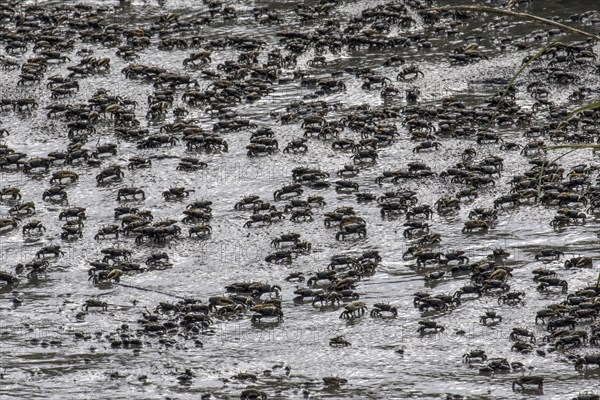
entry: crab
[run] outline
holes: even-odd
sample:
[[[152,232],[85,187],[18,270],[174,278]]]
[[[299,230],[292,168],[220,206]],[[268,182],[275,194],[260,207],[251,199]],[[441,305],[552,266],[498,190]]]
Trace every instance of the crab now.
[[[472,233],[474,229],[478,229],[483,232],[484,232],[488,231],[490,227],[489,222],[488,222],[481,220],[470,220],[466,222],[465,221],[462,231],[462,233]]]
[[[111,260],[114,261],[122,260],[126,261],[130,259],[132,253],[128,250],[119,248],[106,248],[101,250],[101,252],[104,256],[102,262],[106,263]]]
[[[357,176],[360,172],[359,168],[353,165],[344,165],[343,168],[337,171],[336,174],[339,177],[345,178],[349,178]]]
[[[525,296],[525,292],[509,292],[499,296],[498,300],[498,304],[506,304],[513,305],[524,302],[523,301],[523,297]]]
[[[263,283],[258,282],[250,284],[249,289],[253,298],[260,298],[264,294],[269,294],[271,299],[280,297],[281,287],[277,285],[271,285]],[[276,300],[269,300],[273,302]]]
[[[284,280],[287,282],[296,282],[300,283],[305,281],[305,278],[303,273],[301,272],[292,272],[294,273],[290,273]]]
[[[335,188],[336,192],[340,193],[342,192],[347,193],[355,192],[359,190],[359,186],[356,182],[344,180],[339,180],[335,181],[336,188],[335,186]]]
[[[444,215],[449,215],[456,212],[460,210],[460,200],[447,197],[443,198],[439,198],[434,204],[439,214]]]
[[[169,190],[163,192],[162,194],[166,201],[174,198],[179,199],[190,196],[188,194],[196,191],[188,188],[187,190],[183,187],[172,187],[174,188],[169,188]]]
[[[49,265],[49,262],[46,260],[36,259],[23,265],[18,263],[15,269],[19,274],[24,267],[32,270],[27,274],[27,278],[30,278],[37,275],[37,274],[45,271]]]
[[[590,257],[575,257],[565,261],[564,266],[564,267],[568,269],[571,268],[589,268],[593,267],[593,259]]]
[[[412,222],[407,222],[402,225],[408,227],[404,230],[403,235],[405,238],[409,238],[415,234],[415,232],[424,233],[429,233],[429,229],[430,225],[428,223],[417,221],[410,221]]]
[[[438,252],[421,251],[415,255],[416,259],[417,267],[426,266],[427,262],[432,261],[439,262],[440,258],[443,254]]]
[[[285,249],[287,250],[280,250],[270,254],[266,257],[265,256],[265,261],[271,263],[278,263],[280,264],[285,263],[289,264],[293,262],[294,253],[290,250]]]
[[[150,159],[136,156],[129,158],[127,167],[130,171],[136,168],[144,168],[151,167],[152,163]]]
[[[533,347],[529,344],[518,340],[517,339],[513,345],[512,344],[511,351],[516,351],[524,353],[532,352],[531,351]]]
[[[40,234],[43,230],[45,233],[46,229],[41,222],[41,221],[37,220],[33,220],[22,226],[22,233],[24,234],[28,234],[32,232],[30,231],[36,230]]]
[[[268,303],[263,303],[263,304],[251,307],[250,310],[257,313],[252,316],[251,320],[253,323],[258,322],[262,322],[262,318],[269,317],[273,317],[277,319],[277,322],[281,322],[283,319],[283,314],[282,310],[278,307],[272,304]]]
[[[326,270],[322,271],[317,271],[314,276],[310,277],[307,282],[307,285],[310,287],[314,286],[321,280],[328,280],[330,283],[335,281],[337,279],[336,274],[338,273],[334,270]]]
[[[185,216],[182,220],[182,222],[187,223],[194,223],[199,222],[208,223],[212,217],[210,212],[207,212],[206,208],[196,208],[192,207],[182,211]],[[258,215],[260,214],[255,214]]]
[[[62,252],[59,245],[48,245],[50,246],[41,247],[43,248],[36,252],[36,258],[44,258],[48,254],[52,255],[54,257],[59,257],[60,255],[64,255],[64,254],[63,250]]]
[[[444,311],[448,309],[448,304],[443,300],[439,298],[428,296],[420,298],[415,296],[414,303],[416,307],[417,305],[420,311],[425,311],[431,308],[437,311]],[[459,299],[457,303],[460,303]]]
[[[503,209],[503,205],[508,203],[515,207],[520,205],[520,196],[517,192],[513,194],[507,195],[503,195],[494,200],[494,209],[501,208]]]
[[[340,230],[336,234],[336,240],[345,239],[346,236],[356,234],[360,238],[366,238],[367,234],[366,227],[363,223],[348,223],[346,224],[340,225]]]
[[[499,323],[500,322],[502,321],[502,316],[498,315],[496,312],[492,311],[486,311],[485,315],[480,316],[480,321],[483,325],[487,325],[487,320],[490,319],[495,322],[496,322],[497,319]]]
[[[482,286],[477,284],[472,284],[474,285],[469,285],[461,287],[459,290],[454,293],[453,297],[460,299],[463,295],[468,294],[475,294],[479,297],[481,297],[483,292],[483,288]]]
[[[537,389],[541,391],[543,388],[543,382],[544,378],[539,376],[529,375],[531,376],[523,376],[514,381],[513,380],[512,387],[513,391],[516,391],[516,386],[518,386],[523,390],[525,386],[526,385],[533,385],[537,386]]]
[[[489,373],[499,371],[511,371],[511,366],[505,358],[493,358],[486,361],[488,361],[487,365],[479,369],[479,373]]]
[[[293,299],[296,302],[303,302],[305,298],[313,298],[313,302],[318,301],[326,295],[325,291],[322,289],[318,289],[302,288],[298,287],[292,294],[299,295]]]
[[[360,150],[356,151],[352,158],[354,164],[374,165],[379,157],[377,151],[370,149],[365,150]]]
[[[22,197],[20,193],[20,189],[19,188],[11,187],[3,187],[0,191],[0,199],[4,199],[5,196],[10,196],[12,200],[21,200]]]
[[[309,209],[297,209],[292,211],[292,214],[290,218],[290,221],[294,222],[303,221],[313,221],[313,214],[311,210]]]
[[[341,139],[337,139],[332,142],[332,149],[335,150],[355,150],[357,145],[356,144],[354,140],[346,138],[339,138]]]
[[[258,204],[262,203],[259,196],[253,195],[249,195],[251,196],[246,196],[244,197],[234,205],[234,209],[239,211],[240,210],[245,210],[249,208],[252,209],[254,208],[256,204]]]
[[[586,365],[598,365],[598,368],[600,368],[600,353],[595,353],[597,354],[591,354],[583,356],[578,356],[575,363],[575,370],[578,371],[582,371]]]
[[[212,227],[209,225],[203,224],[199,224],[201,225],[195,225],[190,227],[188,233],[189,237],[195,236],[196,237],[208,237],[212,232]]]
[[[351,346],[351,343],[346,340],[343,336],[338,336],[331,338],[329,341],[329,346],[334,347],[344,347]]]
[[[277,150],[278,149],[274,147],[256,143],[252,143],[246,146],[247,151],[248,149],[247,155],[250,157],[256,157],[260,155],[270,155],[274,154]]]
[[[146,260],[146,265],[150,267],[151,266],[155,266],[168,264],[169,262],[169,257],[167,253],[163,252],[161,253],[155,253],[150,255]]]
[[[254,224],[258,223],[262,223],[266,225],[271,225],[272,221],[270,214],[254,214],[250,216],[250,220],[247,221],[243,226],[247,228],[250,227]]]
[[[442,255],[443,259],[438,260],[441,265],[446,265],[451,262],[456,261],[460,264],[464,264],[469,262],[469,257],[465,256],[465,251],[457,250],[453,250],[455,251],[448,252]]]
[[[119,237],[120,227],[117,225],[109,225],[100,228],[94,237],[95,240],[105,239],[107,237],[105,236],[114,235],[117,240]]]
[[[293,140],[284,148],[283,152],[286,153],[292,152],[295,153],[304,153],[308,151],[308,147],[306,144],[307,139],[305,138],[298,138]]]
[[[529,338],[530,341],[535,343],[536,339],[533,333],[533,332],[523,328],[513,328],[509,336],[510,339],[514,341],[518,341],[521,337],[525,337]]]
[[[199,63],[204,64],[212,62],[211,56],[211,52],[207,51],[200,51],[192,53],[191,53],[189,57],[184,59],[183,62],[183,66],[186,67],[190,64],[195,67],[196,66],[196,62],[201,62]]]
[[[240,400],[266,400],[267,396],[265,392],[257,390],[258,389],[246,389],[241,392],[240,396]]]
[[[64,186],[60,185],[56,185],[44,191],[42,195],[42,200],[45,201],[52,200],[57,197],[59,201],[63,201],[67,200],[67,193]]]
[[[89,308],[100,308],[105,311],[108,309],[108,303],[99,300],[93,299],[89,299],[82,305],[82,309],[86,311],[87,312]]]
[[[420,143],[412,149],[413,154],[414,153],[418,153],[422,150],[429,149],[433,149],[437,150],[443,145],[439,142],[431,141],[425,141]]]
[[[405,81],[411,79],[417,79],[419,76],[424,77],[424,73],[416,66],[414,65],[410,65],[410,66],[403,68],[403,69],[397,76],[397,80],[400,81]]]
[[[561,251],[560,251],[552,249],[542,249],[540,252],[535,255],[535,261],[552,261],[556,260],[556,261],[560,260],[560,257],[565,255],[566,254]]]
[[[346,255],[338,254],[340,255],[334,255],[331,259],[330,264],[329,262],[328,268],[333,269],[337,266],[357,266],[358,264],[358,260],[354,257],[353,257]]]
[[[273,195],[275,201],[281,200],[285,194],[287,198],[292,197],[301,196],[303,193],[302,185],[298,183],[285,186],[280,189],[276,190]]]
[[[63,209],[59,215],[59,220],[66,219],[64,220],[68,220],[71,218],[75,218],[79,220],[80,221],[86,219],[86,217],[85,213],[86,209],[82,207],[73,207],[69,208]]]
[[[176,168],[177,171],[195,172],[200,169],[204,169],[208,167],[208,164],[197,159],[189,157],[185,157],[180,160],[180,162]]]
[[[536,290],[542,292],[547,292],[549,287],[560,287],[563,293],[566,293],[568,289],[568,285],[567,281],[558,278],[550,277],[542,277],[537,280],[541,283],[537,286]]]
[[[82,238],[83,234],[81,228],[83,228],[79,225],[78,225],[76,221],[69,221],[66,225],[62,227],[62,231],[63,231],[60,236],[62,240],[67,240],[71,238],[76,237]]]
[[[366,304],[362,301],[353,301],[345,306],[345,310],[341,313],[340,318],[344,319],[348,319],[356,317],[365,314],[368,309]]]
[[[35,213],[35,204],[32,202],[22,202],[9,209],[8,213],[11,215],[31,215]]]
[[[50,180],[50,184],[55,184],[53,183],[57,182],[61,183],[64,179],[68,179],[70,182],[74,182],[78,180],[79,176],[76,172],[68,170],[60,170],[53,173],[51,178]]]
[[[441,235],[438,233],[434,233],[430,234],[426,234],[419,238],[416,243],[420,246],[428,246],[442,242],[441,241]]]
[[[398,313],[398,311],[396,307],[391,305],[387,303],[377,303],[372,306],[374,307],[371,311],[370,315],[372,316],[370,317],[383,317],[382,313],[387,312],[391,313],[392,317],[397,317]]]
[[[468,353],[464,354],[462,358],[463,358],[463,362],[467,363],[471,363],[471,361],[475,359],[479,361],[483,362],[487,360],[487,355],[486,355],[484,350],[472,350]]]
[[[121,180],[124,175],[119,165],[112,165],[105,169],[100,172],[96,177],[97,184],[99,185],[103,184],[106,179],[113,178],[116,180]]]
[[[433,271],[435,272],[428,273],[424,275],[424,280],[427,282],[438,280],[444,277],[446,272],[444,271]]]
[[[126,188],[122,188],[118,190],[117,199],[119,202],[122,198],[131,197],[135,199],[137,195],[141,195],[141,199],[144,200],[145,198],[145,192],[141,189],[133,187],[130,187]]]
[[[554,319],[548,322],[547,326],[547,330],[550,332],[554,332],[555,331],[559,328],[568,327],[573,331],[575,330],[575,327],[577,323],[576,319],[571,317],[567,317],[565,318],[560,318]]]
[[[426,320],[421,320],[423,321],[418,321],[419,326],[418,331],[421,335],[432,332],[433,330],[433,333],[444,332],[445,328],[441,325],[434,321]]]
[[[333,291],[326,292],[322,290],[318,290],[313,296],[313,302],[312,300],[313,307],[316,303],[320,302],[322,307],[328,303],[332,306],[339,305],[342,300],[342,295],[339,293],[341,292]],[[350,297],[354,300],[358,299],[358,297]]]
[[[347,379],[338,377],[339,376],[331,376],[327,377],[322,378],[325,385],[328,386],[338,387],[342,384],[346,384],[348,381]]]
[[[271,246],[274,247],[280,247],[282,243],[290,243],[295,244],[300,242],[300,234],[292,232],[291,232],[287,234],[282,234],[282,235],[276,238],[271,241]]]
[[[430,219],[433,215],[433,211],[429,205],[421,205],[419,206],[415,206],[410,209],[406,214],[406,219],[408,220],[413,219],[418,216],[421,216],[427,218],[425,219]]]
[[[575,220],[566,216],[562,215],[558,215],[553,218],[553,220],[548,224],[551,226],[556,230],[559,230],[567,225],[571,224]]]
[[[578,335],[566,335],[559,337],[554,343],[555,348],[562,350],[564,350],[565,347],[569,345],[573,347],[580,347],[582,344],[582,338]]]
[[[19,279],[16,276],[6,272],[2,271],[0,271],[0,281],[5,283],[10,286],[15,285],[19,283]]]
[[[482,290],[485,294],[486,293],[490,291],[498,289],[503,292],[508,292],[510,289],[510,285],[506,284],[504,280],[494,279],[483,280]]]

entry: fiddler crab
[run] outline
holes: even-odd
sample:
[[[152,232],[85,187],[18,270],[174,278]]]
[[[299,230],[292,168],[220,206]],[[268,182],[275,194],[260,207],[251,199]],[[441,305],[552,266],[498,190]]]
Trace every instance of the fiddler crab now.
[[[511,333],[510,333],[509,337],[511,340],[516,341],[520,340],[520,337],[524,337],[529,338],[530,341],[535,343],[536,339],[533,333],[530,331],[526,329],[522,328],[513,328]]]
[[[334,347],[344,347],[351,346],[351,343],[346,340],[343,336],[338,336],[331,338],[329,341],[329,346]]]
[[[487,360],[487,355],[486,355],[484,350],[471,350],[470,352],[463,355],[463,362],[467,363],[471,363],[472,360],[476,360],[482,362]]]
[[[329,377],[323,377],[323,381],[326,386],[332,386],[336,387],[342,385],[340,384],[345,384],[349,381],[347,379],[341,378],[337,376],[331,376]]]
[[[3,271],[0,271],[0,281],[4,282],[8,285],[14,285],[19,283],[19,279],[14,275]]]
[[[349,319],[360,316],[365,314],[368,308],[366,304],[362,301],[353,301],[345,306],[345,310],[341,313],[340,318],[345,319]]]
[[[486,311],[485,315],[480,316],[480,321],[482,324],[487,325],[488,318],[489,319],[490,319],[494,322],[499,321],[497,322],[502,322],[502,317],[499,315],[494,311]]]
[[[100,308],[105,311],[106,311],[108,307],[108,303],[99,300],[93,299],[89,299],[82,305],[82,309],[86,311],[87,312],[89,308]]]
[[[283,313],[280,307],[274,304],[268,302],[250,308],[250,311],[256,312],[258,314],[254,314],[251,319],[252,322],[262,322],[262,318],[268,317],[272,317],[276,318],[277,322],[281,322],[283,319]]]
[[[543,383],[544,377],[529,375],[531,376],[523,376],[514,381],[513,380],[512,387],[513,391],[516,391],[516,386],[519,386],[522,391],[525,387],[525,385],[535,385],[539,391],[543,390]]]
[[[372,306],[375,307],[371,310],[371,314],[370,312],[371,317],[383,317],[383,312],[391,313],[392,318],[393,317],[397,317],[398,313],[398,311],[396,307],[387,303],[377,303]]]
[[[419,326],[418,331],[421,335],[423,335],[429,333],[433,333],[444,332],[445,328],[441,325],[434,321],[426,320],[422,321],[418,321]]]

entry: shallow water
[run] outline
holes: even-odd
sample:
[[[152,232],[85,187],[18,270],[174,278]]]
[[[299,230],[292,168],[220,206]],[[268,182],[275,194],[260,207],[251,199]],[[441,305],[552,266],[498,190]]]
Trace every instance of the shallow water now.
[[[331,142],[309,138],[307,154],[283,154],[254,158],[245,156],[250,131],[221,134],[229,143],[229,152],[190,154],[183,144],[151,150],[138,150],[134,141],[117,140],[111,121],[100,121],[85,148],[93,149],[97,143],[118,143],[118,155],[103,159],[102,167],[74,166],[81,179],[67,188],[69,205],[87,208],[83,239],[63,242],[58,215],[63,206],[41,201],[52,171],[30,177],[20,172],[2,171],[2,185],[19,187],[24,200],[35,201],[35,215],[48,229],[41,237],[24,239],[20,227],[0,236],[2,271],[11,271],[17,263],[29,262],[43,245],[59,244],[65,253],[35,280],[21,275],[19,286],[0,288],[0,395],[2,399],[41,398],[106,398],[121,399],[198,398],[207,392],[217,399],[237,398],[248,385],[264,391],[271,398],[304,398],[303,390],[313,399],[445,398],[447,394],[459,394],[469,398],[514,399],[511,383],[522,373],[482,375],[462,362],[462,355],[473,349],[484,349],[489,356],[522,362],[531,372],[545,377],[543,398],[573,398],[578,392],[598,391],[599,369],[577,373],[567,355],[598,352],[588,346],[568,352],[549,352],[545,357],[511,351],[510,332],[514,326],[525,327],[544,337],[545,325],[533,323],[538,309],[566,298],[563,293],[540,294],[530,272],[545,264],[533,260],[540,248],[552,247],[567,254],[598,257],[599,215],[589,215],[585,225],[570,226],[557,232],[548,225],[557,209],[535,204],[501,212],[498,224],[486,234],[461,234],[461,229],[471,208],[492,206],[493,199],[508,191],[510,178],[529,169],[528,159],[517,152],[500,152],[499,144],[477,145],[473,140],[443,139],[440,151],[416,153],[400,118],[394,120],[401,137],[390,147],[380,148],[378,164],[362,169],[356,180],[362,192],[381,193],[399,188],[390,183],[375,184],[380,172],[406,166],[409,161],[422,160],[438,174],[460,160],[463,149],[476,146],[478,159],[488,154],[501,154],[506,169],[495,187],[482,189],[476,200],[464,203],[456,216],[432,216],[432,231],[443,235],[439,250],[463,249],[471,260],[479,260],[498,247],[512,253],[506,264],[514,268],[510,290],[527,292],[524,306],[497,305],[497,295],[485,295],[444,312],[421,313],[413,304],[413,292],[452,293],[470,282],[468,275],[453,277],[449,274],[434,284],[424,282],[423,275],[440,267],[419,268],[401,256],[413,242],[403,237],[403,219],[383,220],[375,203],[358,203],[353,195],[305,188],[305,195],[324,195],[327,206],[314,210],[315,221],[297,224],[286,219],[269,227],[243,228],[250,213],[232,209],[241,196],[255,194],[268,201],[275,190],[292,182],[291,169],[302,164],[329,172],[334,183],[336,171],[350,162],[350,154],[331,150]],[[328,66],[320,69],[305,66],[314,55],[313,49],[298,57],[298,67],[320,76],[349,67],[372,67],[402,90],[416,86],[423,92],[419,102],[438,105],[442,97],[453,95],[474,106],[504,87],[471,83],[483,78],[512,76],[524,57],[538,50],[548,39],[532,42],[532,50],[498,50],[498,38],[539,29],[531,24],[493,17],[475,17],[453,38],[435,34],[419,22],[408,30],[393,29],[391,35],[425,34],[431,40],[432,49],[343,50],[336,54],[326,53]],[[259,280],[282,286],[283,323],[251,325],[249,313],[228,321],[215,320],[215,324],[197,338],[174,334],[172,344],[161,343],[158,337],[140,336],[145,345],[139,349],[112,348],[108,334],[127,323],[134,332],[145,309],[152,310],[161,302],[221,295],[229,283]],[[310,273],[325,268],[333,254],[358,255],[373,248],[384,258],[374,275],[364,278],[356,288],[369,307],[378,302],[392,302],[400,312],[397,318],[376,319],[366,316],[348,321],[338,318],[344,307],[322,308],[293,302],[295,284],[283,281],[290,272]],[[212,236],[205,240],[188,239],[185,224],[181,237],[164,245],[135,245],[133,239],[94,241],[97,228],[114,222],[117,189],[130,186],[144,189],[146,200],[124,202],[151,212],[156,220],[181,219],[186,205],[196,198],[213,201]],[[46,118],[44,107],[52,101],[44,84],[16,86],[19,70],[2,70],[1,98],[37,97],[41,108],[31,113],[1,112],[0,119],[10,134],[4,143],[32,157],[67,148],[68,141],[63,120]],[[106,74],[80,79],[81,91],[59,103],[86,102],[99,87],[140,104],[136,116],[146,127],[145,109],[152,84],[126,79],[120,70],[130,64],[115,55],[116,49],[79,41],[66,64],[51,65],[44,77],[64,73],[81,58],[74,54],[81,47],[93,48],[95,57],[110,56],[112,69]],[[132,261],[143,263],[150,253],[167,251],[173,267],[124,276],[120,283],[100,288],[88,281],[89,261],[100,259],[100,249],[118,246],[132,250]],[[238,21],[214,23],[199,30],[206,39],[243,34],[266,41],[268,50],[278,44],[275,32],[285,29],[313,30],[317,23],[301,24],[293,12],[296,2],[282,2],[272,7],[290,20],[285,26],[262,26],[253,21],[251,9],[267,2],[237,3]],[[299,123],[283,126],[269,114],[313,91],[293,83],[274,87],[274,92],[258,101],[237,106],[240,116],[273,129],[281,147],[304,133]],[[104,16],[132,27],[149,25],[154,17],[175,11],[182,15],[207,10],[201,2],[169,1],[160,6],[152,1],[132,1],[130,6]],[[335,241],[335,229],[323,226],[323,213],[348,204],[369,223],[367,238]],[[289,265],[265,263],[273,237],[293,230],[312,243],[312,254],[299,256]],[[364,103],[375,107],[384,103],[377,90],[364,91],[354,74],[342,74],[348,91],[319,98],[347,107]],[[435,178],[402,182],[401,187],[416,191],[420,204],[432,204],[441,196],[453,194],[465,187]],[[150,47],[140,52],[139,63],[183,72],[182,61],[192,50],[159,51],[155,34]],[[125,170],[123,182],[97,188],[95,176],[110,163],[125,166],[133,154],[153,158],[151,169]],[[525,10],[546,17],[566,17],[591,8],[579,1],[533,3]],[[488,59],[461,66],[449,64],[447,54],[474,35]],[[380,66],[389,56],[398,54],[419,65],[426,77],[410,83],[396,82],[397,68]],[[561,260],[547,265],[568,281],[570,292],[594,282],[598,269],[566,270]],[[336,6],[334,15],[341,23],[382,1],[348,1]],[[177,172],[178,157],[193,155],[208,163],[208,169],[196,172]],[[207,131],[215,121],[203,108],[186,107],[178,90],[173,108],[185,106]],[[570,110],[577,106],[566,98],[578,85],[552,86],[551,99]],[[161,192],[177,185],[196,190],[187,201],[164,201]],[[584,149],[559,160],[566,170],[577,163],[600,164]],[[418,321],[429,317],[446,327],[442,334],[419,336]],[[108,302],[108,310],[92,309],[81,318],[76,317],[85,301],[94,297]],[[525,144],[521,127],[501,127],[504,140]],[[504,317],[501,323],[491,326],[479,324],[479,316],[492,308]],[[237,60],[238,50],[213,51],[212,69],[224,60]],[[585,73],[582,83],[592,89],[592,98],[598,98],[600,74]],[[523,89],[532,78],[524,75],[517,98],[520,105],[530,108],[534,100]],[[321,378],[335,374],[349,381],[338,388],[324,388]],[[353,345],[343,348],[328,347],[329,339],[342,334]],[[242,382],[230,378],[241,371],[259,374],[257,382]],[[188,368],[195,374],[190,384],[181,385],[176,378]],[[31,43],[27,52],[13,56],[21,64],[33,55]],[[342,136],[359,140],[361,135],[346,128]],[[0,203],[0,214],[6,215],[13,202]],[[405,107],[404,98],[384,102]],[[50,7],[53,3],[38,1],[37,6]],[[598,33],[598,24],[584,27]],[[497,31],[482,24],[496,23]],[[175,121],[170,111],[165,122]],[[199,77],[199,70],[185,71]],[[13,305],[15,295],[23,304]],[[211,82],[200,80],[201,89]],[[438,1],[440,5],[462,2]],[[394,352],[403,346],[404,354]]]

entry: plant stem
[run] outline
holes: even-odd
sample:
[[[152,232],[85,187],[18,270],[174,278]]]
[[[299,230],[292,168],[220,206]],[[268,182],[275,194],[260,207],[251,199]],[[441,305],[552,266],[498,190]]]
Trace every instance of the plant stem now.
[[[570,112],[564,120],[560,122],[558,126],[557,125],[557,129],[560,129],[567,123],[577,114],[583,111],[597,109],[595,108],[600,108],[600,101],[596,101],[591,103],[590,103],[580,107]]]
[[[498,113],[500,107],[504,99],[513,85],[516,80],[530,64],[534,62],[538,58],[543,55],[546,50],[554,46],[558,43],[564,39],[568,38],[568,34],[552,42],[545,46],[527,61],[512,78],[508,84],[502,95],[500,100],[497,105],[493,116],[491,121],[494,121]]]
[[[448,11],[452,10],[467,11],[473,11],[487,13],[498,14],[536,21],[544,24],[558,27],[564,30],[579,34],[591,38],[600,42],[600,37],[591,33],[579,29],[548,19],[525,13],[516,12],[489,7],[475,6],[445,6],[443,7],[435,7],[421,10],[425,12],[430,11]]]
[[[545,150],[553,150],[557,149],[570,148],[574,150],[580,149],[584,149],[588,148],[594,150],[600,150],[600,144],[566,144],[564,145],[556,145],[546,146],[542,148]]]

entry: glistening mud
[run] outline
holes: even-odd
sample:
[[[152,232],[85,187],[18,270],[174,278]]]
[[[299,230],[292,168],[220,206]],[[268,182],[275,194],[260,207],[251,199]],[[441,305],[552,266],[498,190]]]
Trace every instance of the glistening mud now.
[[[190,2],[129,1],[125,2],[10,2],[0,6],[0,133],[0,198],[0,395],[3,399],[42,398],[184,399],[199,398],[285,399],[516,398],[598,398],[599,357],[598,220],[600,206],[597,108],[571,112],[599,99],[600,68],[597,41],[600,14],[581,1],[493,3],[494,8],[532,14],[588,32],[588,37],[528,20],[468,11],[441,11],[434,8],[461,4],[453,1]],[[519,69],[546,46],[545,50],[508,86]]]

